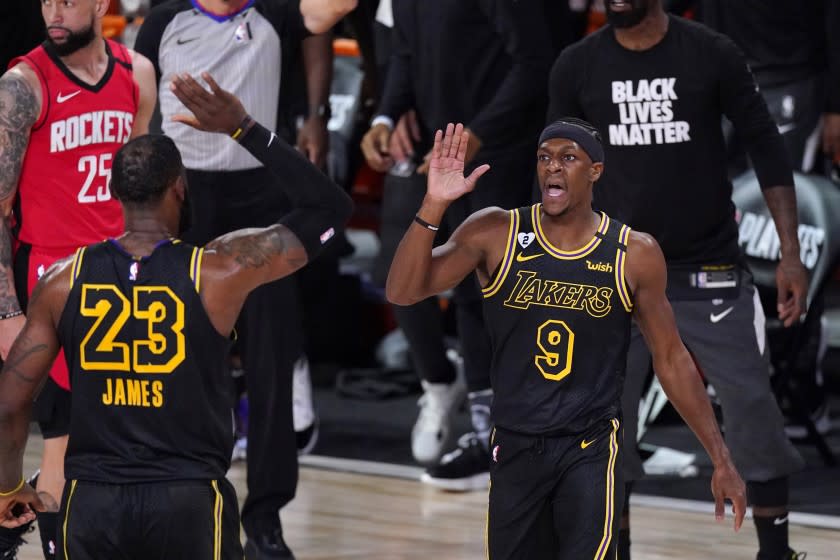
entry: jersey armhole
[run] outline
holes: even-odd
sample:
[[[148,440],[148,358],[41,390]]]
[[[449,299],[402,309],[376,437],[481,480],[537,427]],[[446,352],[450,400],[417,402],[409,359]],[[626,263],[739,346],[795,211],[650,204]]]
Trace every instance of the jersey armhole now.
[[[83,260],[86,249],[86,247],[80,247],[75,253],[73,258],[71,270],[70,287],[72,289],[80,273]]]
[[[24,63],[37,74],[42,96],[39,116],[31,128],[33,131],[38,129],[43,125],[46,120],[50,106],[50,100],[49,91],[46,78],[42,70],[34,60],[27,55],[23,55],[16,59],[13,63]]]
[[[627,250],[627,243],[631,229],[627,225],[623,225],[618,236],[618,246],[616,250],[615,268],[615,281],[619,297],[625,309],[630,314],[633,310],[633,306],[632,295],[629,289],[625,276],[625,265]]]
[[[204,248],[195,247],[193,249],[190,261],[190,275],[197,294],[200,293],[201,270],[201,266],[204,252]]]
[[[510,220],[509,225],[508,235],[505,252],[498,268],[495,276],[485,288],[482,288],[482,294],[484,298],[490,298],[498,292],[502,285],[511,267],[515,250],[515,241],[518,233],[519,225],[519,211],[515,209],[509,211]]]

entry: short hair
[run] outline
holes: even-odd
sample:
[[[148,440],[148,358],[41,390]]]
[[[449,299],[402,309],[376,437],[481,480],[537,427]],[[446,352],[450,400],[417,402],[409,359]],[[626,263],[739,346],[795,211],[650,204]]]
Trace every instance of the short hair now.
[[[168,187],[184,172],[180,153],[172,139],[164,135],[150,134],[138,137],[128,142],[117,151],[112,165],[110,189],[113,195],[123,204],[140,206],[154,204],[160,200]]]

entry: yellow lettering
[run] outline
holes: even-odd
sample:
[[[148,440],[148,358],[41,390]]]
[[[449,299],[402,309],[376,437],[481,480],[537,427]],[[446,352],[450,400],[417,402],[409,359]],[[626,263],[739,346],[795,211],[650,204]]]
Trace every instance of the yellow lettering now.
[[[126,393],[124,384],[124,380],[118,378],[114,380],[115,385],[113,405],[117,405],[126,405]]]
[[[103,404],[107,406],[113,404],[113,396],[112,381],[110,378],[106,378],[106,391],[102,395],[102,400]]]
[[[127,399],[127,406],[139,406],[141,401],[141,394],[140,396],[141,389],[139,381],[134,379],[125,380],[126,385]]]
[[[152,406],[159,408],[163,405],[163,385],[162,381],[152,381]]]
[[[142,406],[147,408],[150,407],[149,398],[149,380],[141,380],[141,386]]]

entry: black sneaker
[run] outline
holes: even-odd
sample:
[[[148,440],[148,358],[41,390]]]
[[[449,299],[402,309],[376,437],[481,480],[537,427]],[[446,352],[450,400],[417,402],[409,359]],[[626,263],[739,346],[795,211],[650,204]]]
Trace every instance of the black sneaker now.
[[[796,553],[793,549],[788,549],[788,552],[783,555],[779,560],[805,560],[807,556],[807,553],[803,552]],[[762,555],[759,553],[756,558],[756,560],[762,560]]]
[[[23,539],[23,535],[33,530],[33,526],[34,520],[28,523],[12,529],[0,527],[0,560],[15,560],[18,549],[27,542]]]
[[[468,491],[487,490],[489,483],[489,474],[490,456],[489,452],[479,441],[475,431],[459,437],[457,449],[443,456],[438,465],[430,468],[421,476],[421,481],[445,490],[464,492]]]
[[[282,529],[278,527],[269,533],[256,535],[253,539],[249,537],[246,542],[245,549],[245,557],[249,560],[294,560],[295,558],[293,554],[283,539]]]

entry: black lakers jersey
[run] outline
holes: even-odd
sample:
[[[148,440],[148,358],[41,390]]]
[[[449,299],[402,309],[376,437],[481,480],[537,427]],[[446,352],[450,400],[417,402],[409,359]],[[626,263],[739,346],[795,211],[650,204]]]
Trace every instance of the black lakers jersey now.
[[[202,250],[173,240],[162,240],[149,257],[132,257],[113,239],[78,250],[74,258],[70,294],[59,323],[59,337],[66,356],[72,390],[72,418],[65,464],[66,478],[111,483],[124,483],[187,479],[220,479],[228,470],[233,442],[230,382],[227,365],[230,347],[228,339],[214,329],[199,297]]]
[[[624,279],[626,245],[630,229],[602,214],[598,230],[589,243],[575,251],[560,251],[549,242],[540,225],[541,205],[510,211],[510,226],[505,255],[490,283],[483,289],[485,321],[491,337],[493,352],[491,375],[494,397],[492,414],[495,425],[513,431],[535,434],[580,433],[599,420],[618,416],[629,341],[632,299]]]

